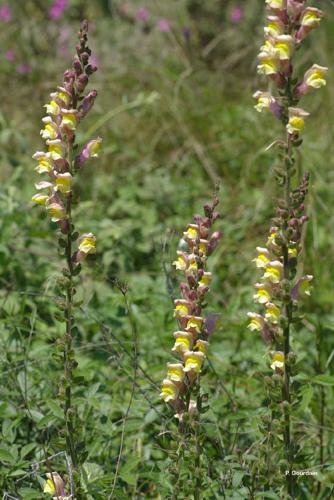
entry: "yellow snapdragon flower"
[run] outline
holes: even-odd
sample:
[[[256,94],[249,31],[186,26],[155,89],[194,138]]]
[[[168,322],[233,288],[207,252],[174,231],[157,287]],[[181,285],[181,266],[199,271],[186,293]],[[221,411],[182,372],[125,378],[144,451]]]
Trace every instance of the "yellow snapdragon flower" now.
[[[256,247],[256,252],[257,250],[258,255],[254,260],[253,258],[252,262],[255,262],[257,268],[265,268],[266,266],[270,261],[271,257],[270,253],[267,248],[263,247]]]
[[[264,27],[264,31],[267,36],[271,36],[276,37],[280,35],[284,34],[284,25],[280,18],[276,16],[268,16],[268,25]]]
[[[248,325],[248,328],[252,331],[262,331],[263,328],[265,324],[265,319],[259,314],[251,312],[248,312],[247,315],[249,317],[250,321]]]
[[[73,131],[75,130],[78,122],[78,114],[77,110],[73,109],[71,110],[63,109],[62,107],[61,111],[62,117],[61,126],[69,129]]]
[[[279,371],[284,370],[285,358],[284,353],[279,351],[278,351],[272,354],[272,364],[270,365],[273,370],[275,371],[278,369]]]
[[[49,197],[48,195],[45,195],[41,193],[38,193],[34,195],[31,200],[32,202],[41,205],[46,205],[47,201],[48,201]]]
[[[162,385],[160,396],[165,402],[173,401],[177,399],[179,394],[179,389],[177,385],[169,379],[167,378],[163,380]]]
[[[189,351],[184,353],[184,361],[185,365],[184,368],[184,372],[189,372],[200,373],[205,357],[204,353],[202,352],[196,351],[198,352],[190,351]]]
[[[60,107],[55,100],[52,99],[49,104],[44,105],[45,109],[46,107],[46,112],[51,115],[53,115],[55,116],[60,114]]]
[[[307,7],[304,12],[301,19],[301,25],[305,27],[315,28],[316,27],[320,24],[321,18],[323,14],[319,9],[311,7]]]
[[[183,252],[177,251],[177,260],[172,263],[173,266],[175,266],[176,270],[185,271],[187,267],[187,258]]]
[[[66,218],[66,213],[64,207],[58,203],[52,203],[46,207],[50,217],[53,222],[57,222]]]
[[[270,302],[267,302],[265,305],[266,310],[265,317],[268,321],[270,321],[274,323],[277,323],[280,317],[281,312],[279,307],[276,305]]]
[[[289,107],[289,120],[287,125],[286,126],[287,130],[289,134],[298,134],[304,129],[305,123],[305,118],[310,115],[309,114],[309,113],[300,108]]]
[[[275,9],[279,9],[279,10],[283,9],[283,0],[264,0],[266,1],[266,5],[270,8]]]
[[[38,161],[38,165],[35,168],[35,170],[38,174],[49,173],[52,171],[54,164],[53,166],[53,161],[50,153],[38,152],[36,152],[33,156],[32,158]]]
[[[198,238],[199,238],[200,231],[199,230],[199,226],[195,224],[188,224],[187,227],[187,229],[183,234],[184,239],[188,240],[186,239],[194,240]]]
[[[52,140],[57,138],[58,136],[58,128],[57,124],[53,122],[52,118],[48,116],[43,118],[42,121],[45,125],[43,129],[40,132],[41,135],[43,139],[50,139]]]
[[[315,89],[318,89],[324,86],[326,86],[326,81],[325,76],[328,70],[328,68],[327,67],[323,67],[316,64],[315,64],[305,73],[304,80],[305,84],[309,87],[311,87]]]
[[[210,272],[204,272],[202,277],[200,278],[199,283],[198,281],[199,286],[208,287],[212,279],[212,273]]]
[[[178,331],[174,333],[175,342],[171,352],[176,352],[181,354],[187,351],[190,351],[192,347],[193,339],[191,333],[183,331]]]
[[[183,380],[185,375],[183,369],[183,364],[181,363],[167,363],[167,378],[172,381],[175,382],[182,382]]]
[[[257,103],[254,107],[258,112],[262,112],[264,110],[269,110],[271,105],[275,100],[271,94],[268,92],[264,92],[258,91],[253,94],[253,98],[257,99]]]
[[[283,273],[283,264],[279,261],[270,261],[265,267],[265,272],[263,276],[263,279],[267,280],[274,284],[278,284],[281,281]]]
[[[95,254],[96,252],[96,237],[91,233],[86,233],[88,234],[83,234],[80,239],[80,243],[78,247],[78,250],[83,253],[87,255],[90,254]]]
[[[175,305],[174,314],[175,317],[183,317],[189,315],[190,309],[189,303],[187,300],[177,299],[174,302]]]
[[[268,55],[268,54],[264,52],[259,55],[259,63],[257,67],[258,73],[261,74],[266,75],[268,76],[277,74],[279,70],[279,59],[274,55]]]
[[[67,194],[71,192],[72,183],[73,179],[72,175],[68,172],[61,174],[57,174],[56,179],[56,186],[57,190],[64,194]]]
[[[280,35],[275,38],[274,45],[275,50],[278,58],[282,61],[288,60],[290,59],[293,52],[294,45],[294,41],[291,35]]]
[[[202,354],[207,354],[208,349],[209,345],[209,342],[205,341],[201,339],[198,339],[194,347],[197,351],[204,353]]]
[[[64,156],[64,147],[62,142],[59,138],[54,140],[47,140],[46,143],[47,144],[51,159],[56,161],[62,159]]]
[[[197,332],[198,334],[201,331],[203,324],[204,321],[202,317],[193,316],[189,316],[188,320],[187,321],[186,328],[184,328],[188,331],[189,330],[193,330]]]
[[[256,292],[253,297],[255,302],[259,303],[260,304],[265,304],[270,301],[271,297],[270,290],[269,286],[267,284],[257,283],[255,284]]]

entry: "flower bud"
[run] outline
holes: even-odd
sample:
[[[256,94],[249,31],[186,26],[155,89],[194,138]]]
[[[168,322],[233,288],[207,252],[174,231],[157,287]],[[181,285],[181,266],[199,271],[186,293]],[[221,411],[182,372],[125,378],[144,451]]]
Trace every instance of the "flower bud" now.
[[[88,81],[88,76],[85,74],[81,74],[78,78],[76,82],[77,91],[80,93],[82,93],[87,85]]]
[[[300,97],[308,93],[314,89],[318,89],[326,85],[326,81],[325,76],[329,68],[323,67],[315,64],[305,73],[303,81],[297,88],[295,92],[298,97]]]
[[[308,33],[319,25],[323,14],[321,10],[311,7],[307,7],[304,11],[301,16],[300,27],[296,34],[296,42],[299,43],[308,35]]]
[[[87,94],[83,100],[79,108],[79,110],[81,117],[83,117],[90,111],[94,104],[95,100],[97,96],[97,90],[93,90]]]
[[[304,129],[305,123],[305,118],[310,115],[309,114],[309,113],[300,108],[289,107],[289,120],[287,125],[286,128],[289,134],[294,135],[294,134],[298,134]]]
[[[48,473],[46,474],[47,480],[44,485],[44,487],[43,492],[51,494],[52,496],[61,497],[61,498],[65,497],[64,482],[61,477],[57,472],[51,472],[53,473]]]
[[[92,158],[97,158],[99,152],[101,148],[102,139],[99,137],[96,139],[94,139],[88,142],[84,147],[78,156],[76,157],[75,162],[75,168],[78,169],[82,167],[86,162],[88,160]]]

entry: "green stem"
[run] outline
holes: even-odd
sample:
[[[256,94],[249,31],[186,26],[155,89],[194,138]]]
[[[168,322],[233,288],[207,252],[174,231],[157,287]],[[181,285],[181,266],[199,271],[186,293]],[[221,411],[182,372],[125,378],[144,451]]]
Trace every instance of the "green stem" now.
[[[286,324],[283,330],[285,364],[284,377],[282,393],[283,402],[285,402],[284,411],[284,439],[286,459],[289,465],[288,473],[286,477],[287,481],[287,486],[289,495],[293,496],[293,477],[292,472],[294,459],[291,444],[290,402],[291,404],[290,385],[290,369],[289,364],[287,361],[290,350],[290,327],[293,317],[292,306],[291,299],[288,302],[284,304],[284,316],[286,320]],[[287,212],[290,213],[291,170],[292,150],[292,144],[291,135],[287,133],[287,147],[286,174],[284,188],[284,196]],[[286,242],[283,246],[283,274],[285,280],[289,280],[289,266],[288,243]],[[289,98],[290,83],[289,81],[287,92]],[[286,232],[287,226],[285,223],[284,229]]]
[[[319,428],[319,460],[322,470],[324,463],[324,428],[325,422],[326,400],[326,396],[324,387],[320,385],[320,405]],[[321,325],[319,325],[317,331],[317,358],[318,356],[317,365],[317,373],[319,374],[323,373],[323,369],[321,356],[323,345],[323,335]],[[321,494],[320,493],[322,484],[318,480],[317,489],[317,495]]]
[[[201,496],[200,495],[202,485],[201,476],[201,452],[200,437],[199,433],[200,425],[201,400],[199,380],[198,381],[198,387],[197,404],[196,421],[194,422],[195,428],[195,466],[196,476],[195,483],[194,500],[200,500]]]
[[[66,382],[64,411],[66,430],[66,438],[67,446],[69,450],[73,466],[75,469],[77,462],[73,440],[73,429],[72,400],[72,396],[71,392],[72,388],[72,376],[71,355],[73,339],[72,336],[72,320],[73,286],[73,280],[72,251],[71,228],[71,200],[70,196],[67,200],[66,209],[69,227],[69,231],[67,235],[66,248],[65,250],[68,275],[68,280],[66,292],[66,299],[65,318],[66,326],[64,356],[64,374]]]

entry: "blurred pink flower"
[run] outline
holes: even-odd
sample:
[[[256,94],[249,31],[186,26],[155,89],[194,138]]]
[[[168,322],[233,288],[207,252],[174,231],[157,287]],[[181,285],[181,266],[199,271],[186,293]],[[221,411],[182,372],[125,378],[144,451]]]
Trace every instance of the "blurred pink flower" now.
[[[158,27],[162,32],[166,32],[170,31],[171,27],[171,22],[167,19],[160,19],[158,22]]]
[[[145,7],[140,7],[136,14],[136,17],[138,21],[147,22],[150,16],[150,11]]]
[[[56,20],[60,19],[63,13],[66,9],[68,7],[69,1],[67,0],[55,0],[49,10],[49,17],[54,20]]]
[[[98,57],[95,53],[91,53],[93,54],[91,55],[89,60],[90,64],[93,64],[91,65],[95,66],[99,67],[100,65],[100,61]]]
[[[17,73],[22,74],[27,74],[31,72],[32,70],[31,66],[27,63],[23,63],[19,65],[16,68]]]
[[[6,60],[11,62],[14,61],[15,57],[15,53],[13,49],[8,49],[10,50],[7,50],[5,54],[5,58]]]
[[[243,16],[243,11],[241,7],[239,6],[235,6],[232,10],[230,16],[230,18],[231,22],[236,24],[240,22]]]
[[[67,57],[68,55],[68,47],[64,45],[62,45],[58,47],[58,52],[61,57]]]
[[[5,4],[0,6],[0,20],[7,22],[11,21],[12,16],[11,15],[11,10],[9,5],[7,4]]]

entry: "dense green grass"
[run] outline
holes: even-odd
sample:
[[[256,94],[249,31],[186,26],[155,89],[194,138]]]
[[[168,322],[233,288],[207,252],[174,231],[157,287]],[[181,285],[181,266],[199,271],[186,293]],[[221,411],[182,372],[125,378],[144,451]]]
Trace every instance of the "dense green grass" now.
[[[270,116],[259,116],[253,108],[252,93],[257,89],[255,56],[261,39],[261,19],[254,19],[263,2],[247,2],[245,16],[240,25],[228,25],[219,50],[205,58],[197,36],[201,21],[194,22],[191,48],[183,41],[180,28],[190,22],[183,1],[163,3],[151,0],[148,4],[157,18],[173,15],[173,31],[164,34],[155,29],[146,35],[139,27],[103,13],[103,2],[91,2],[88,8],[76,1],[62,21],[73,41],[81,14],[93,19],[92,46],[100,60],[100,71],[93,77],[100,96],[78,138],[82,143],[95,132],[104,138],[102,159],[88,167],[77,186],[80,200],[74,214],[79,229],[96,233],[98,252],[95,260],[90,260],[81,276],[77,345],[80,382],[75,394],[83,424],[82,435],[87,445],[86,484],[88,499],[106,499],[111,492],[117,471],[114,498],[169,498],[173,484],[166,470],[173,462],[173,413],[159,401],[159,386],[164,373],[175,327],[170,291],[178,295],[177,280],[171,265],[184,226],[212,194],[217,177],[221,179],[219,228],[224,232],[221,243],[210,264],[214,277],[208,311],[221,314],[210,347],[210,368],[203,378],[204,389],[209,395],[209,410],[203,417],[208,440],[207,460],[213,470],[202,498],[250,499],[250,483],[257,477],[257,498],[264,498],[265,473],[256,469],[260,447],[259,418],[266,401],[262,374],[268,372],[263,342],[248,330],[246,312],[251,309],[256,270],[251,262],[256,246],[264,244],[277,197],[272,167],[276,162],[274,150],[265,149],[281,132]],[[16,46],[34,62],[32,74],[19,75],[3,60],[2,82],[0,198],[0,364],[3,382],[0,391],[0,417],[2,421],[0,491],[25,499],[43,498],[41,484],[49,465],[42,464],[33,474],[34,464],[60,451],[62,444],[59,435],[62,415],[56,401],[57,383],[62,369],[53,357],[63,326],[56,318],[55,278],[61,267],[53,231],[41,210],[30,203],[36,179],[31,156],[41,145],[39,131],[42,106],[59,82],[70,57],[62,59],[47,40],[55,38],[56,26],[46,26],[37,2],[27,2],[26,12],[16,13],[23,28]],[[334,226],[333,204],[334,174],[333,118],[334,90],[331,71],[327,88],[304,101],[310,113],[301,150],[300,167],[311,172],[311,190],[308,202],[309,221],[305,235],[304,270],[314,276],[313,295],[304,302],[305,317],[293,336],[293,346],[299,358],[302,406],[292,420],[301,446],[301,468],[316,468],[320,461],[314,450],[318,441],[319,403],[322,392],[326,395],[325,438],[325,469],[316,476],[323,486],[318,497],[314,478],[299,478],[299,498],[327,498],[334,485],[333,463],[333,378],[321,386],[314,377],[321,371],[333,377]],[[325,3],[326,18],[301,57],[303,68],[314,62],[333,68],[333,5]],[[114,286],[115,278],[128,283],[131,319],[121,293]],[[67,471],[63,455],[50,460],[51,470]],[[0,34],[3,45],[10,47],[14,29],[10,25]],[[321,370],[317,358],[316,331],[322,337]],[[283,498],[280,486],[273,488],[266,498]],[[139,368],[134,374],[134,344],[137,343]]]

